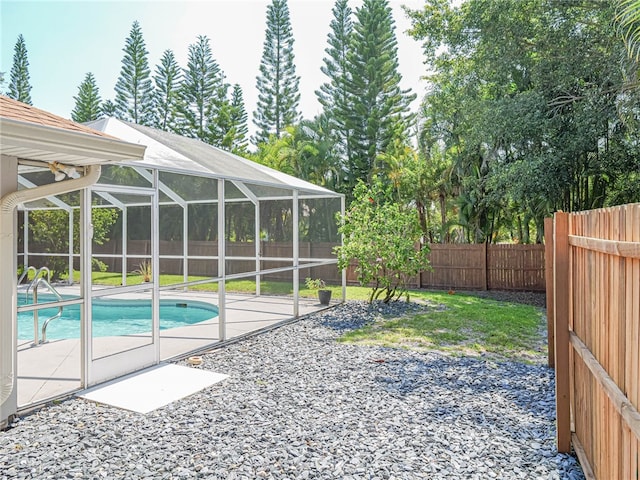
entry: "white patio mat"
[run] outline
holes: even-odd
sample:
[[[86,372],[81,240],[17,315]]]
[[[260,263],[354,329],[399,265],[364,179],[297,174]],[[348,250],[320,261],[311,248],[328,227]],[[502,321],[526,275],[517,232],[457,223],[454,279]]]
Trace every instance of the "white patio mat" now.
[[[93,387],[78,393],[77,396],[89,400],[141,413],[147,413],[206,388],[227,378],[227,375],[194,368],[169,364],[160,364],[160,365]]]

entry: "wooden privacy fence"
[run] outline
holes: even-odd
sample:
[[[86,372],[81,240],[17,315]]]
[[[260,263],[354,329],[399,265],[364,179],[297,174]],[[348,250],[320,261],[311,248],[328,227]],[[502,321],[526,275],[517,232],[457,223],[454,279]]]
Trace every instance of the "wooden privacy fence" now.
[[[545,245],[479,244],[430,244],[430,259],[433,270],[416,276],[410,283],[411,288],[431,288],[469,290],[494,290],[545,291]],[[300,242],[299,256],[309,258],[332,258],[335,244],[322,242]],[[137,268],[140,261],[135,255],[150,253],[150,242],[142,240],[129,240],[127,244],[129,259],[127,271]],[[261,248],[262,255],[266,257],[292,257],[292,244],[288,242],[263,242]],[[334,265],[313,268],[304,274],[316,278],[323,278],[328,284],[341,284],[341,274]],[[217,256],[217,242],[190,241],[188,247],[189,256]],[[218,270],[214,261],[192,259],[189,263],[189,273],[193,275],[213,275]],[[227,242],[227,256],[253,256],[255,252],[254,243]],[[162,273],[182,274],[183,262],[180,258],[163,258],[161,262]],[[94,255],[99,258],[101,254],[122,254],[121,242],[111,241],[94,248]],[[234,260],[228,266],[228,273],[237,273],[255,270],[255,260]],[[160,241],[160,255],[170,255],[179,256],[182,252],[182,243]],[[119,258],[101,258],[113,272],[121,268]],[[354,265],[347,269],[347,283],[351,285],[358,284]],[[267,261],[261,268],[274,268],[291,264],[291,262]],[[289,279],[286,274],[276,275],[271,278]]]
[[[217,260],[211,258],[218,255],[218,241],[188,241],[188,275],[217,276]],[[160,273],[182,275],[184,267],[182,241],[159,241]],[[260,249],[262,257],[270,257],[276,260],[262,260],[261,270],[288,266],[292,266],[293,246],[292,242],[261,242]],[[120,271],[122,263],[122,246],[121,241],[112,240],[101,245],[94,246],[93,255],[105,263],[110,271]],[[299,242],[299,257],[304,258],[316,258],[321,259],[334,258],[332,251],[336,243],[324,242]],[[126,271],[131,271],[137,268],[140,262],[140,255],[149,255],[151,251],[151,242],[147,240],[128,240],[127,245],[127,260]],[[303,274],[322,279],[330,283],[341,284],[341,275],[336,265],[323,265],[309,269]],[[226,253],[227,257],[253,257],[255,253],[255,244],[251,242],[226,242]],[[227,258],[226,274],[233,274],[256,271],[255,260]],[[291,276],[290,272],[270,274],[267,278],[274,280],[290,280]]]
[[[499,244],[485,244],[431,244],[430,260],[433,270],[421,274],[419,288],[446,288],[474,290],[496,290],[545,291],[545,245]]]
[[[640,203],[617,207],[569,214],[558,213],[544,225],[548,236],[553,231],[553,248],[547,249],[548,263],[552,267],[547,288],[547,298],[553,298],[548,315],[553,321],[555,338],[550,340],[550,348],[555,342],[555,359],[556,377],[557,443],[559,452],[569,452],[573,443],[587,477],[605,480],[639,479],[640,425],[640,258]]]

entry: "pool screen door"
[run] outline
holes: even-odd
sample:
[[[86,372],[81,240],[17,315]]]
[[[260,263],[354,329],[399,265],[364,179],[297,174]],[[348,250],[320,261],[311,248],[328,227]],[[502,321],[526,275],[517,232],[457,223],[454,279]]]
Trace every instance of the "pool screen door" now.
[[[90,294],[86,296],[85,310],[87,319],[85,337],[87,344],[87,387],[158,363],[159,359],[159,322],[158,261],[156,252],[158,248],[158,198],[155,190],[151,184],[147,187],[138,188],[100,185],[91,191],[91,269]]]

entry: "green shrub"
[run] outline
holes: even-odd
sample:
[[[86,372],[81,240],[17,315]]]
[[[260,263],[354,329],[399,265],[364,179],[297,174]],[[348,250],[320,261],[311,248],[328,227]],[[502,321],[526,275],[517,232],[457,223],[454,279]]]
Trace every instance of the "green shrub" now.
[[[380,181],[376,181],[370,187],[361,182],[354,189],[355,198],[347,212],[340,219],[342,224],[339,230],[344,236],[344,244],[334,250],[338,258],[339,268],[347,268],[353,260],[357,262],[356,271],[358,281],[363,286],[371,285],[372,289],[369,302],[381,297],[385,303],[398,299],[407,292],[408,281],[422,271],[429,269],[428,246],[422,242],[423,237],[416,211],[408,206],[392,201],[390,193],[384,190]]]

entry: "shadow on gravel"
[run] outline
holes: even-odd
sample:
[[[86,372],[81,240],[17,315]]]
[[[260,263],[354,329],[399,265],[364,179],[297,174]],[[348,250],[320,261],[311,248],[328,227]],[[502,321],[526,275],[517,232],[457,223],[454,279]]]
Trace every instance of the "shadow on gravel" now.
[[[415,393],[452,399],[454,401],[474,400],[480,396],[504,403],[510,407],[529,412],[533,415],[542,416],[551,421],[555,420],[554,375],[552,370],[540,365],[529,365],[517,362],[502,362],[488,361],[471,357],[462,357],[442,356],[436,353],[427,353],[400,360],[383,361],[377,364],[378,374],[374,380],[389,393],[402,396]],[[420,359],[419,356],[432,357],[427,360]]]
[[[364,301],[351,301],[324,312],[317,320],[318,324],[342,334],[343,333],[361,328],[381,318],[391,318],[401,316],[410,313],[420,313],[434,307],[427,305],[415,303],[397,302],[386,304],[382,302],[375,302],[371,304]]]
[[[559,476],[554,478],[581,480],[585,478],[574,455],[558,454],[555,448],[555,419],[554,372],[545,366],[523,364],[515,362],[497,362],[467,357],[440,356],[434,352],[410,358],[384,360],[384,355],[374,363],[377,375],[373,378],[379,387],[393,396],[408,397],[418,395],[423,406],[416,421],[422,424],[433,425],[433,430],[437,432],[442,425],[456,425],[461,431],[461,438],[455,441],[464,443],[466,438],[477,437],[490,437],[491,444],[495,444],[494,454],[511,455],[511,463],[525,471],[531,471],[531,458],[552,458],[558,469]]]

